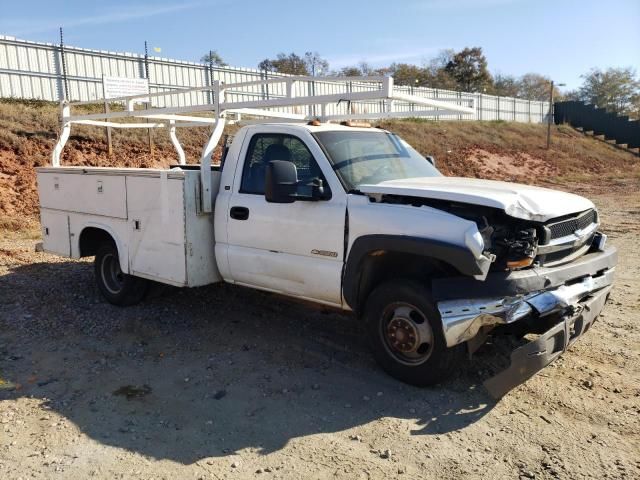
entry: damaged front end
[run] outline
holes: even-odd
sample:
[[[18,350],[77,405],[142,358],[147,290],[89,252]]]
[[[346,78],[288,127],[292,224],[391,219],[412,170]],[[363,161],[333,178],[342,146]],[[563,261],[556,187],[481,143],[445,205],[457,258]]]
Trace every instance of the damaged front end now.
[[[547,328],[537,339],[513,351],[511,355],[511,366],[486,382],[485,386],[493,397],[499,398],[549,364],[569,347],[582,333],[586,332],[604,306],[612,286],[617,255],[614,247],[593,251],[573,262],[555,267],[539,267],[516,271],[490,273],[484,282],[460,278],[434,279],[432,287],[442,321],[447,346],[453,346],[467,341],[471,352],[482,344],[488,332],[499,326],[520,324],[538,332],[543,326]]]

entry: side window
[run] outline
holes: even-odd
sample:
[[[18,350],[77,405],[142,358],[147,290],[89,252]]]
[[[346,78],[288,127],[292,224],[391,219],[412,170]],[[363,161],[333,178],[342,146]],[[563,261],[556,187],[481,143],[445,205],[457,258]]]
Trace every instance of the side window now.
[[[275,160],[291,161],[297,166],[298,180],[303,181],[318,177],[325,180],[314,158],[304,143],[296,137],[284,134],[256,134],[251,139],[243,167],[240,193],[258,194],[263,196],[265,189],[265,181],[266,167],[270,161]]]

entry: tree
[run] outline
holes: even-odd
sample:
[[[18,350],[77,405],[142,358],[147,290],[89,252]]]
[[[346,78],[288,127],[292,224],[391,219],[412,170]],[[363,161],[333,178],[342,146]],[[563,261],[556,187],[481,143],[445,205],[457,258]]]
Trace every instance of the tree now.
[[[605,71],[595,68],[588,73],[581,76],[583,83],[578,92],[579,99],[619,114],[629,114],[636,116],[640,110],[640,81],[636,77],[635,71],[630,67],[624,68],[610,68]]]
[[[306,52],[304,59],[307,70],[312,76],[319,76],[326,75],[329,70],[329,65],[328,61],[322,58],[318,52]]]
[[[279,53],[275,59],[266,59],[258,64],[258,69],[274,72],[296,75],[309,75],[309,71],[305,59],[292,52],[288,55],[284,53]]]
[[[579,92],[576,88],[573,90],[565,91],[562,96],[563,100],[572,101],[579,101],[581,100]]]
[[[487,68],[487,61],[485,56],[483,55],[481,46],[480,47],[466,48],[455,54],[445,67],[445,71],[456,81],[460,89],[470,92],[482,91],[486,88],[490,87],[492,83],[492,78]]]
[[[500,96],[517,97],[519,94],[519,80],[514,77],[510,75],[497,74],[492,78],[494,79],[492,88],[487,92],[496,95]]]
[[[637,120],[640,120],[640,94],[633,96],[631,103],[629,107],[624,113],[630,116],[630,118]]]
[[[382,75],[379,70],[377,70],[372,67],[365,61],[361,61],[356,65],[352,65],[343,67],[337,74],[343,76],[367,76]]]
[[[380,71],[375,69],[365,61],[362,61],[358,63],[358,68],[360,71],[362,76],[369,76],[380,75]]]
[[[432,70],[424,69],[424,80],[423,85],[429,87],[434,88],[454,90],[459,89],[458,85],[456,81],[447,71],[443,69]]]
[[[343,67],[339,72],[335,72],[335,76],[363,76],[363,74],[361,70],[356,66],[346,66],[348,67]]]
[[[545,76],[535,73],[527,73],[520,78],[518,82],[518,92],[516,96],[529,100],[548,101],[550,94],[551,79]],[[561,96],[560,91],[554,86],[554,98],[557,99]]]
[[[218,52],[214,50],[202,56],[200,61],[203,63],[210,64],[217,66],[227,66],[227,63],[223,59],[218,53]]]
[[[446,70],[446,65],[452,60],[456,52],[452,49],[443,49],[433,58],[424,64],[424,73],[426,85],[433,88],[448,89],[456,89],[458,85],[456,81]]]
[[[389,76],[393,75],[393,71],[391,67],[391,66],[387,67],[382,67],[374,69],[369,70],[364,74],[371,76]]]
[[[390,73],[394,78],[394,82],[396,85],[407,86],[426,86],[426,79],[425,70],[415,65],[403,63],[393,63],[390,67]]]
[[[442,69],[446,68],[447,64],[452,61],[456,53],[454,49],[443,49],[438,52],[435,57],[428,61],[426,68],[432,69]]]

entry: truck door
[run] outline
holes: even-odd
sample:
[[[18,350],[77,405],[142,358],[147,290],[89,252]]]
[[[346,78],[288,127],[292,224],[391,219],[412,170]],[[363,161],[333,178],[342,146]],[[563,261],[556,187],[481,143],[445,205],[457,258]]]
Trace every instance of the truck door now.
[[[344,235],[346,204],[346,195],[319,146],[308,131],[298,130],[294,136],[286,127],[260,126],[254,128],[246,137],[237,166],[232,193],[228,205],[228,256],[230,272],[233,282],[335,305],[341,305],[341,278],[344,250]],[[264,194],[266,164],[272,160],[290,160],[297,166],[299,180],[321,178],[328,194],[326,200],[314,201],[299,201],[285,204],[267,203]]]

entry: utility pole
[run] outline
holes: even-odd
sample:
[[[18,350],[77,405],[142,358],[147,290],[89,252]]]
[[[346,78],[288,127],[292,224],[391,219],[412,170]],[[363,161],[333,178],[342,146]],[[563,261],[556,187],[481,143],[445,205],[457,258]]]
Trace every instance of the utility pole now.
[[[554,82],[552,79],[550,83],[549,107],[548,113],[547,134],[547,141],[546,148],[550,150],[551,138],[551,126],[553,119],[553,113],[554,109],[553,104],[554,86]],[[561,83],[557,86],[564,86],[567,84]]]
[[[553,79],[550,83],[550,89],[549,104],[547,128],[547,141],[546,148],[548,149],[550,148],[551,134],[551,126],[553,114],[553,97],[554,83]]]

